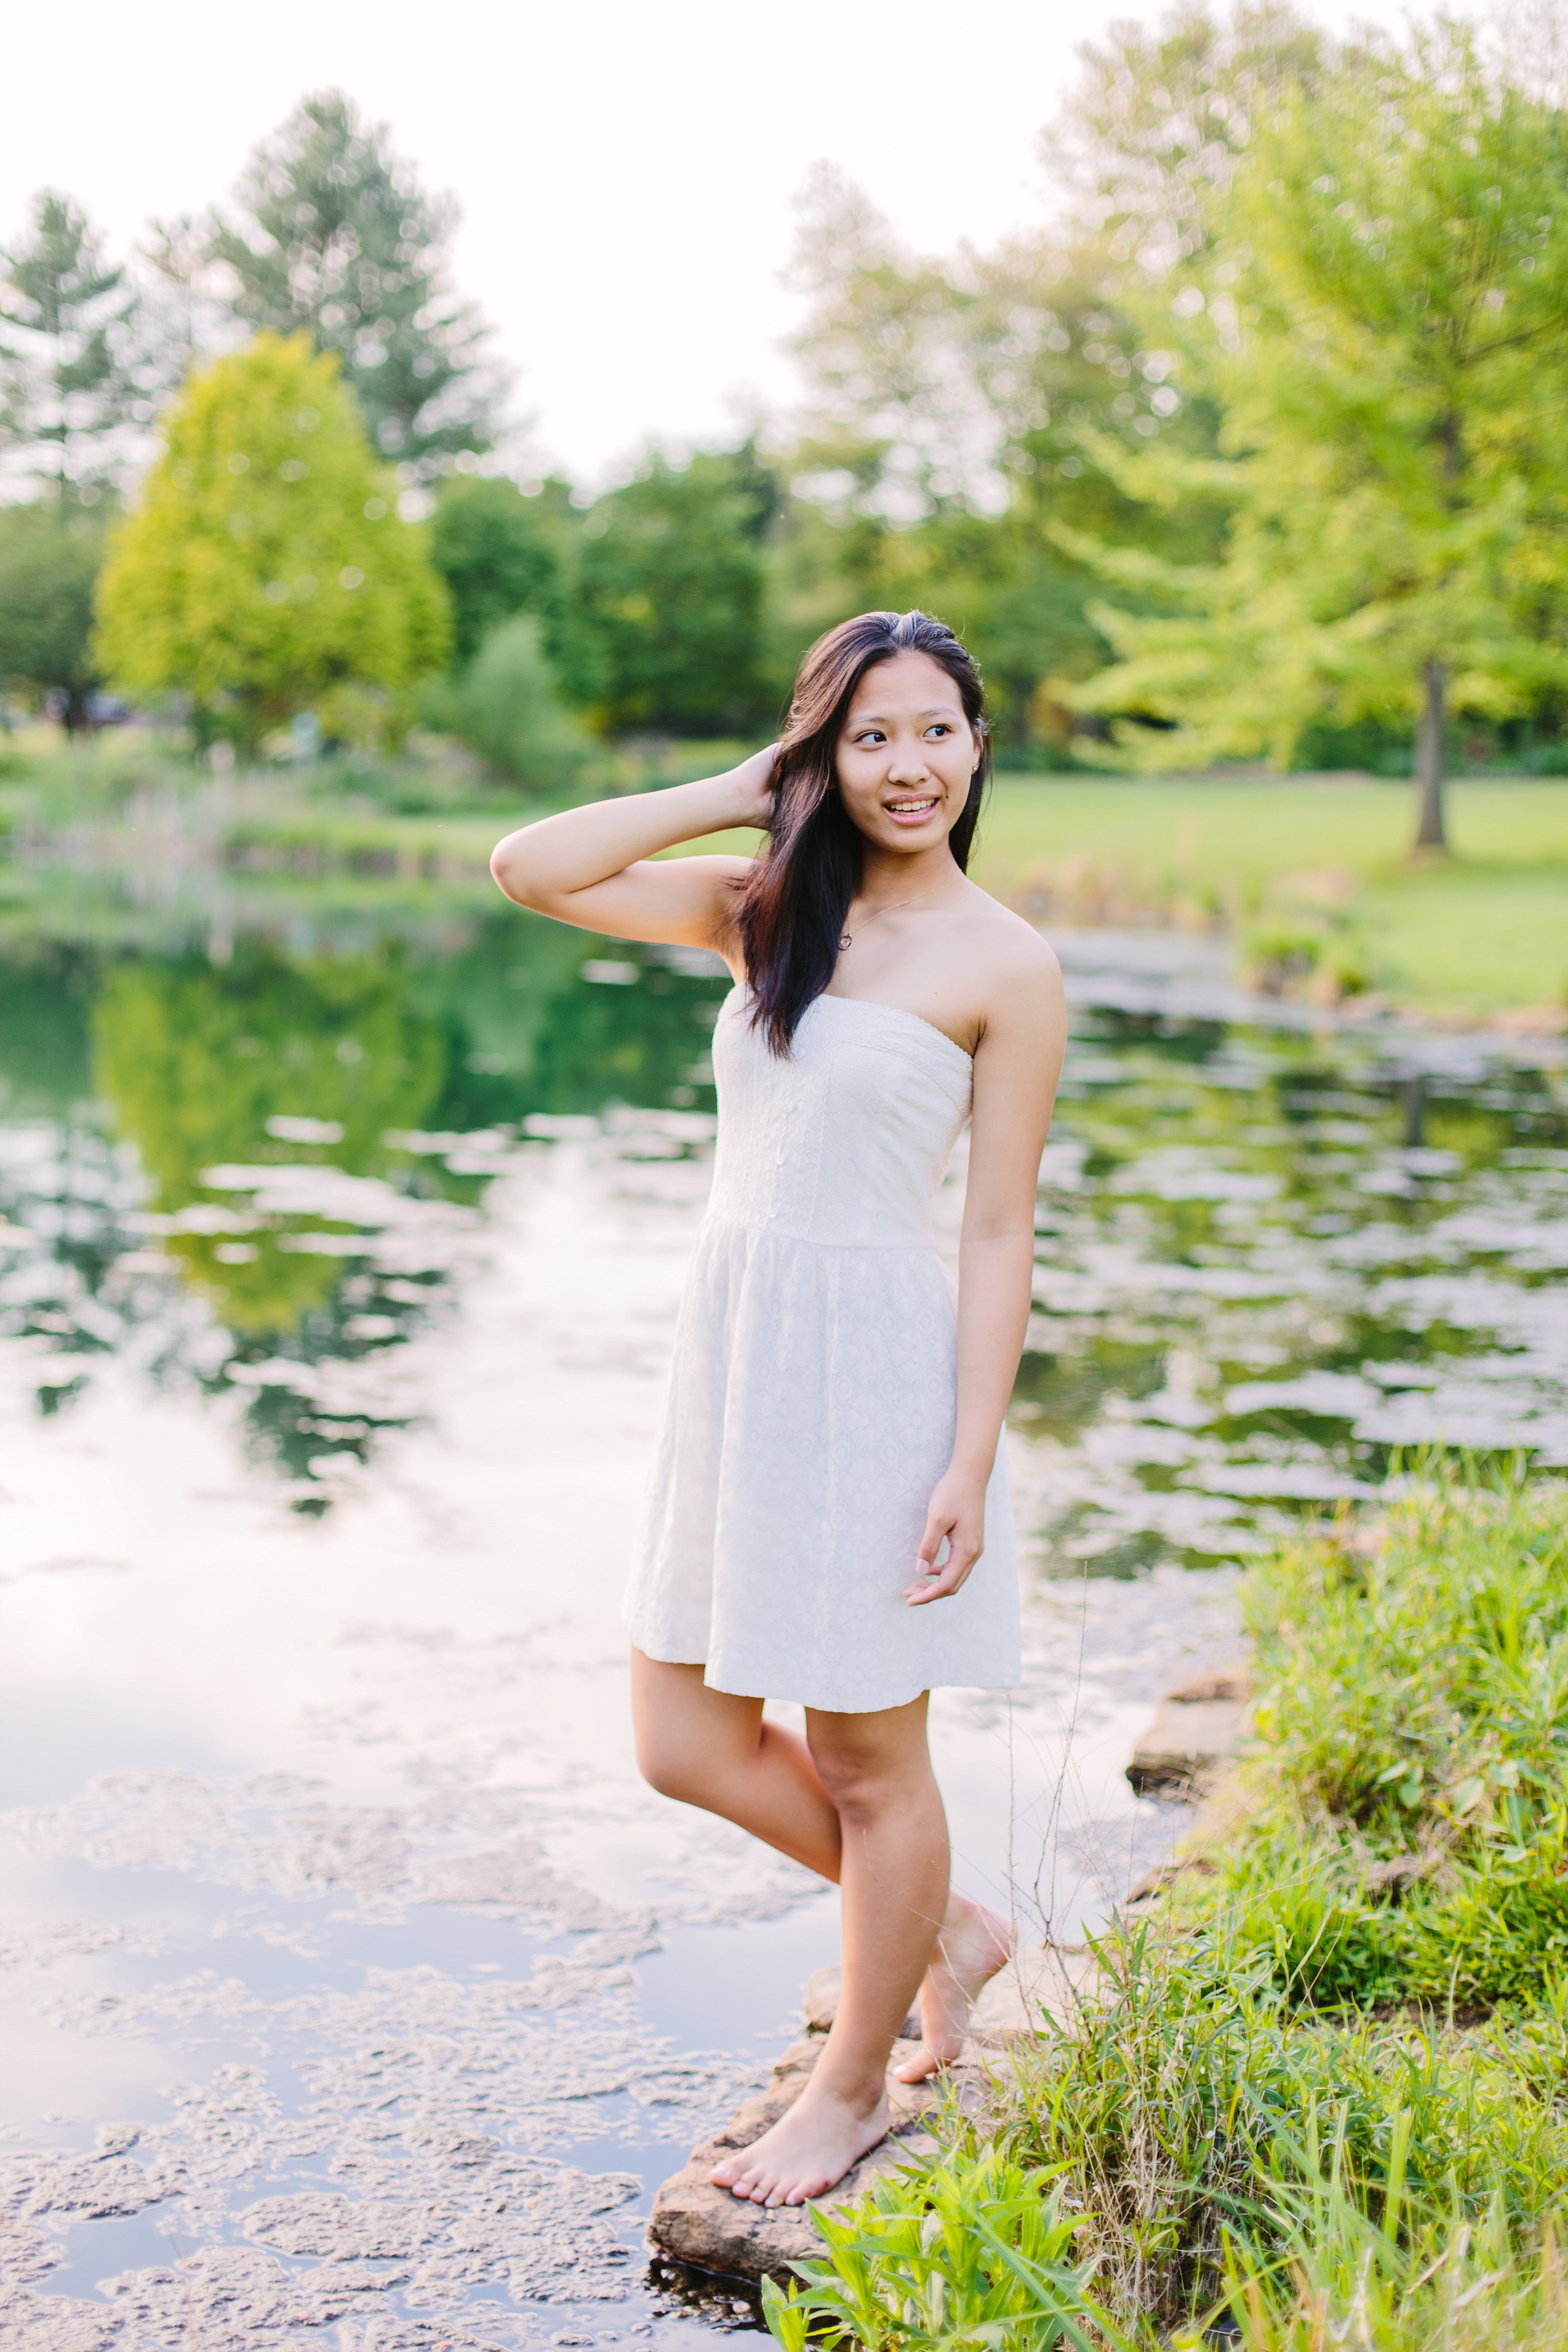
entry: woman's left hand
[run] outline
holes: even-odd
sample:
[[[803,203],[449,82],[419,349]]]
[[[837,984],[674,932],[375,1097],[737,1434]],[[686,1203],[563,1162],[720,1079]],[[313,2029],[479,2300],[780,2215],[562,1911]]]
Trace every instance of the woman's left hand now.
[[[985,1477],[949,1469],[934,1489],[920,1549],[915,1581],[906,1590],[905,1600],[913,1606],[955,1594],[965,1581],[984,1549]],[[948,1555],[939,1567],[936,1560],[945,1539]]]

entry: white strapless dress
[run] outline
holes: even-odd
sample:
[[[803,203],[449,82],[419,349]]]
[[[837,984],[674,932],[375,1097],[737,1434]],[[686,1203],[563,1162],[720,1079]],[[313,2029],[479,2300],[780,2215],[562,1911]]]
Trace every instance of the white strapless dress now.
[[[868,1712],[903,1704],[931,1685],[1014,1686],[1020,1681],[1018,1585],[1004,1443],[987,1486],[984,1553],[957,1596],[913,1608],[905,1602],[931,1494],[952,1454],[956,1400],[955,1300],[931,1230],[930,1203],[971,1108],[971,1057],[935,1026],[898,1007],[824,994],[808,1006],[786,1060],[771,1053],[738,988],[723,1003],[713,1035],[719,1122],[712,1191],[679,1314],[671,1376],[641,1545],[623,1615],[635,1645],[655,1660],[704,1664],[710,1687],[835,1711]]]

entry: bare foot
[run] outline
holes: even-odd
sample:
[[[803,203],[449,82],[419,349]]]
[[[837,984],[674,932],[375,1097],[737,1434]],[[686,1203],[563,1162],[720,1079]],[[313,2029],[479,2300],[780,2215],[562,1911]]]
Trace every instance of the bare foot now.
[[[1016,1930],[1011,1923],[985,1906],[956,1894],[952,1896],[933,1956],[920,1991],[921,2046],[894,2070],[895,2079],[910,2084],[924,2080],[958,2058],[967,2034],[971,2009],[982,1988],[1006,1964],[1016,1944]]]
[[[889,2106],[885,2092],[868,2110],[858,2109],[812,2081],[776,2124],[753,2143],[716,2165],[708,2177],[715,2185],[730,2189],[735,2196],[767,2206],[797,2205],[833,2188],[860,2158],[885,2137],[889,2126]]]

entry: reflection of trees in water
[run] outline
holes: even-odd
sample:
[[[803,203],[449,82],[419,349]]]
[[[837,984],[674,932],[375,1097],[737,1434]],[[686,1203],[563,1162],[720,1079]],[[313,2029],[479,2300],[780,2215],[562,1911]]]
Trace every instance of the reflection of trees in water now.
[[[93,1080],[120,1135],[135,1145],[152,1188],[151,1208],[207,1228],[168,1233],[163,1244],[237,1334],[304,1335],[307,1321],[337,1321],[342,1267],[332,1257],[287,1246],[277,1218],[250,1219],[245,1197],[204,1186],[204,1171],[218,1164],[311,1164],[414,1184],[438,1181],[428,1160],[415,1164],[384,1139],[389,1131],[426,1129],[458,1132],[520,1120],[531,1111],[595,1111],[616,1100],[652,1107],[694,1098],[718,987],[624,947],[542,921],[501,914],[451,954],[420,958],[395,942],[355,955],[292,958],[262,942],[243,943],[230,962],[216,965],[193,954],[113,963],[103,973],[90,1016]],[[641,974],[631,985],[595,985],[582,979],[582,965],[609,952]],[[341,1139],[312,1143],[275,1136],[270,1122],[303,1118],[341,1128]],[[443,1191],[468,1196],[483,1180],[440,1177]]]
[[[178,1213],[202,1196],[202,1171],[224,1161],[259,1165],[317,1160],[356,1175],[384,1175],[395,1157],[383,1139],[389,1129],[420,1126],[441,1090],[447,1055],[437,1024],[407,1004],[402,972],[391,960],[290,962],[265,949],[251,949],[220,968],[189,960],[119,965],[107,974],[91,1014],[95,1076],[121,1134],[136,1144],[160,1213]],[[171,1234],[166,1243],[232,1328],[246,1333],[290,1331],[309,1311],[324,1307],[341,1274],[332,1259],[283,1249],[277,1231],[261,1225],[237,1245],[255,1254],[239,1261],[232,1232]],[[279,1139],[268,1131],[269,1120],[302,1117],[338,1126],[342,1137],[325,1148]]]
[[[119,1136],[137,1147],[157,1216],[177,1220],[161,1244],[241,1344],[226,1377],[255,1368],[247,1419],[251,1443],[298,1485],[296,1509],[326,1508],[321,1463],[366,1459],[378,1433],[399,1418],[370,1402],[375,1381],[353,1405],[323,1401],[320,1368],[367,1357],[405,1331],[441,1288],[439,1269],[388,1282],[353,1251],[341,1256],[300,1246],[301,1225],[342,1224],[328,1188],[336,1174],[386,1179],[403,1188],[471,1201],[489,1181],[387,1142],[388,1133],[422,1129],[457,1135],[519,1121],[532,1110],[595,1110],[612,1100],[655,1106],[694,1097],[691,1067],[703,1055],[715,986],[563,927],[501,916],[453,952],[422,959],[395,941],[359,954],[292,958],[257,941],[217,966],[193,954],[115,963],[103,973],[90,1021],[94,1079]],[[296,1206],[204,1178],[223,1164],[250,1169],[321,1167],[321,1209],[302,1192]],[[581,967],[608,950],[642,975],[629,985],[594,985]],[[317,1124],[317,1137],[272,1130],[294,1120]]]
[[[0,971],[0,1118],[57,1116],[86,1099],[89,1092],[88,1034],[89,1007],[97,978],[95,959],[79,950],[37,940],[11,944]]]
[[[441,963],[414,967],[409,983],[412,999],[445,1024],[450,1045],[445,1089],[432,1123],[455,1129],[512,1121],[536,1110],[555,1114],[596,1112],[613,1101],[659,1108],[677,1101],[710,1107],[711,1096],[693,1071],[707,1056],[713,1011],[729,981],[675,971],[640,945],[602,940],[535,917],[503,913],[487,922],[479,940]],[[630,985],[602,985],[583,980],[583,966],[606,959],[625,965],[640,974]]]

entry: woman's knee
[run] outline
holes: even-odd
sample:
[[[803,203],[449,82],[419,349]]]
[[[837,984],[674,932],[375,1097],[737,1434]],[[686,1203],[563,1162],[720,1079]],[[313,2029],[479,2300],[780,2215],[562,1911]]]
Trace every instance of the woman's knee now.
[[[718,1779],[722,1776],[739,1726],[731,1719],[737,1703],[705,1688],[701,1669],[648,1660],[634,1650],[632,1685],[636,1756],[640,1777],[658,1793],[677,1801],[706,1806]]]
[[[870,1821],[905,1799],[918,1778],[930,1769],[917,1759],[888,1755],[855,1742],[814,1741],[811,1754],[825,1790],[842,1820],[852,1822]]]
[[[827,1795],[845,1821],[866,1822],[919,1798],[921,1790],[935,1790],[926,1738],[924,1697],[901,1707],[861,1716],[808,1712],[806,1728],[811,1757]]]
[[[694,1751],[689,1742],[657,1725],[639,1726],[635,1747],[639,1775],[657,1793],[678,1801],[700,1802],[700,1790],[710,1779],[700,1756]]]

